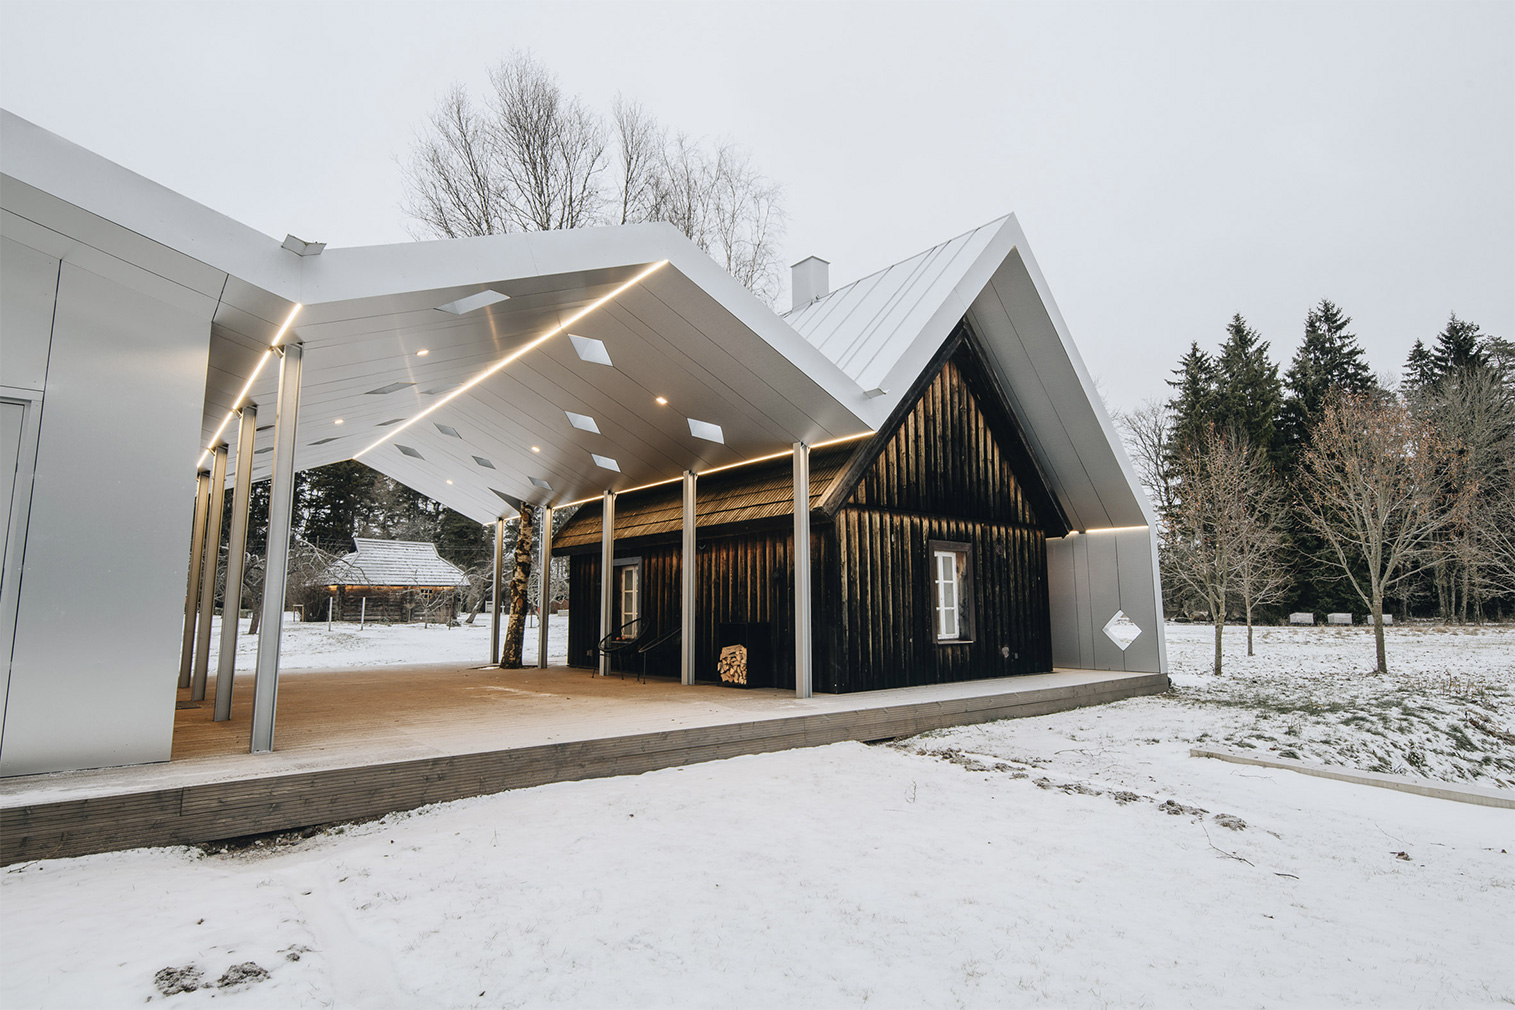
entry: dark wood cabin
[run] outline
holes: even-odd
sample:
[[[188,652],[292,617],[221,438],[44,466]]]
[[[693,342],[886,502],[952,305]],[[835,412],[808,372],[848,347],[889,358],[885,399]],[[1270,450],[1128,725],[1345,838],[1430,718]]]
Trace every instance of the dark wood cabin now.
[[[1046,537],[1064,535],[1067,527],[1011,411],[964,322],[949,339],[890,422],[867,439],[812,449],[810,467],[814,690],[845,692],[1045,672],[1051,669]],[[754,682],[794,688],[792,460],[789,454],[700,476],[697,487],[696,678],[714,681],[721,644],[747,643],[756,664],[771,656],[771,679],[756,673]],[[680,626],[681,484],[674,483],[620,495],[616,499],[612,627],[633,616],[644,618],[658,631]],[[569,663],[594,667],[599,631],[601,508],[591,504],[582,508],[555,537],[554,552],[570,559]],[[647,656],[648,673],[678,676],[677,647]]]

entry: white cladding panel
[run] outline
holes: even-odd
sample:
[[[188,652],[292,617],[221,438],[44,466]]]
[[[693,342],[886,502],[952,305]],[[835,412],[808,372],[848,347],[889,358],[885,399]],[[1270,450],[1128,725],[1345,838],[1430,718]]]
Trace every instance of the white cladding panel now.
[[[0,321],[0,385],[31,390],[41,390],[45,379],[49,335],[51,330],[59,260],[7,237],[0,237],[0,305],[4,306]]]
[[[213,301],[207,299],[196,314],[64,262],[61,270],[35,472],[35,501],[29,525],[3,738],[0,742],[0,775],[167,760],[171,745],[180,626],[185,579],[184,523],[193,495],[192,461],[201,412]]]
[[[1167,662],[1152,540],[1146,527],[1071,535],[1047,540],[1050,614],[1054,666],[1059,668],[1148,672],[1167,672]],[[1120,610],[1142,631],[1123,653],[1103,632],[1104,625]]]

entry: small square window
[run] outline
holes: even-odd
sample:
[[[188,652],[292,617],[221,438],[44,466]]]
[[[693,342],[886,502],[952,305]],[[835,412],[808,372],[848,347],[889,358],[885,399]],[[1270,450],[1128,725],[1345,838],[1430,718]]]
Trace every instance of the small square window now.
[[[933,639],[938,644],[968,643],[974,641],[973,579],[971,545],[966,543],[931,540],[928,547],[934,606],[932,615]]]

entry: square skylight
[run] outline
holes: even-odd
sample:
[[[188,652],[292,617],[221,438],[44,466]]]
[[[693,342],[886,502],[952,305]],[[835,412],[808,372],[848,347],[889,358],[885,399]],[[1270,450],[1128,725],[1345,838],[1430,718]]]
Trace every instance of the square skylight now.
[[[529,477],[530,483],[539,488],[544,490],[551,491],[552,489],[550,483],[539,477]]]
[[[450,426],[439,423],[435,423],[436,428],[443,434],[451,437],[458,438],[462,437],[456,429]]]
[[[619,465],[615,459],[597,454],[591,453],[593,459],[598,466],[605,469],[620,472]]]
[[[691,418],[687,418],[688,425],[691,433],[694,437],[718,443],[724,444],[724,436],[722,427],[716,424]]]
[[[565,414],[574,428],[597,434],[601,433],[594,419],[589,416],[565,410]]]
[[[486,458],[478,456],[473,456],[474,461],[480,466],[486,468],[494,469],[496,468],[490,460]]]
[[[401,453],[409,457],[420,459],[424,459],[421,453],[414,448],[396,443],[395,446]]]
[[[406,387],[414,386],[416,383],[410,382],[397,381],[369,391],[364,395],[385,395]]]
[[[487,289],[480,292],[437,307],[441,311],[456,315],[462,315],[509,299],[510,296],[491,290]]]
[[[578,356],[584,361],[609,366],[614,365],[603,342],[595,338],[569,334],[569,338]]]

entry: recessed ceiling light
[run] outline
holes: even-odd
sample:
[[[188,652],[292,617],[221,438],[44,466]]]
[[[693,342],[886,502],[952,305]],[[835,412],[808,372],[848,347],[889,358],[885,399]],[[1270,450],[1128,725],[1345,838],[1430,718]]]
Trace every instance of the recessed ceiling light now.
[[[724,444],[724,434],[720,425],[691,418],[687,418],[687,422],[692,435],[701,439]]]
[[[429,354],[429,349],[423,348],[416,352],[417,356],[425,356]]]
[[[597,339],[573,334],[569,334],[569,338],[576,352],[581,359],[587,362],[611,366],[613,363],[603,342]]]
[[[537,453],[541,453],[541,448],[534,445],[530,447],[532,452]]]
[[[594,419],[589,416],[565,410],[565,414],[573,427],[593,433],[599,434],[600,432]]]
[[[597,465],[602,468],[618,472],[621,472],[618,463],[615,459],[597,454],[591,453],[592,457]]]
[[[344,419],[340,418],[334,419],[334,424],[339,425],[344,424]]]
[[[655,402],[660,405],[667,405],[668,401],[666,397],[660,396],[655,397]]]
[[[453,480],[447,478],[446,483],[449,485],[453,485]]]

